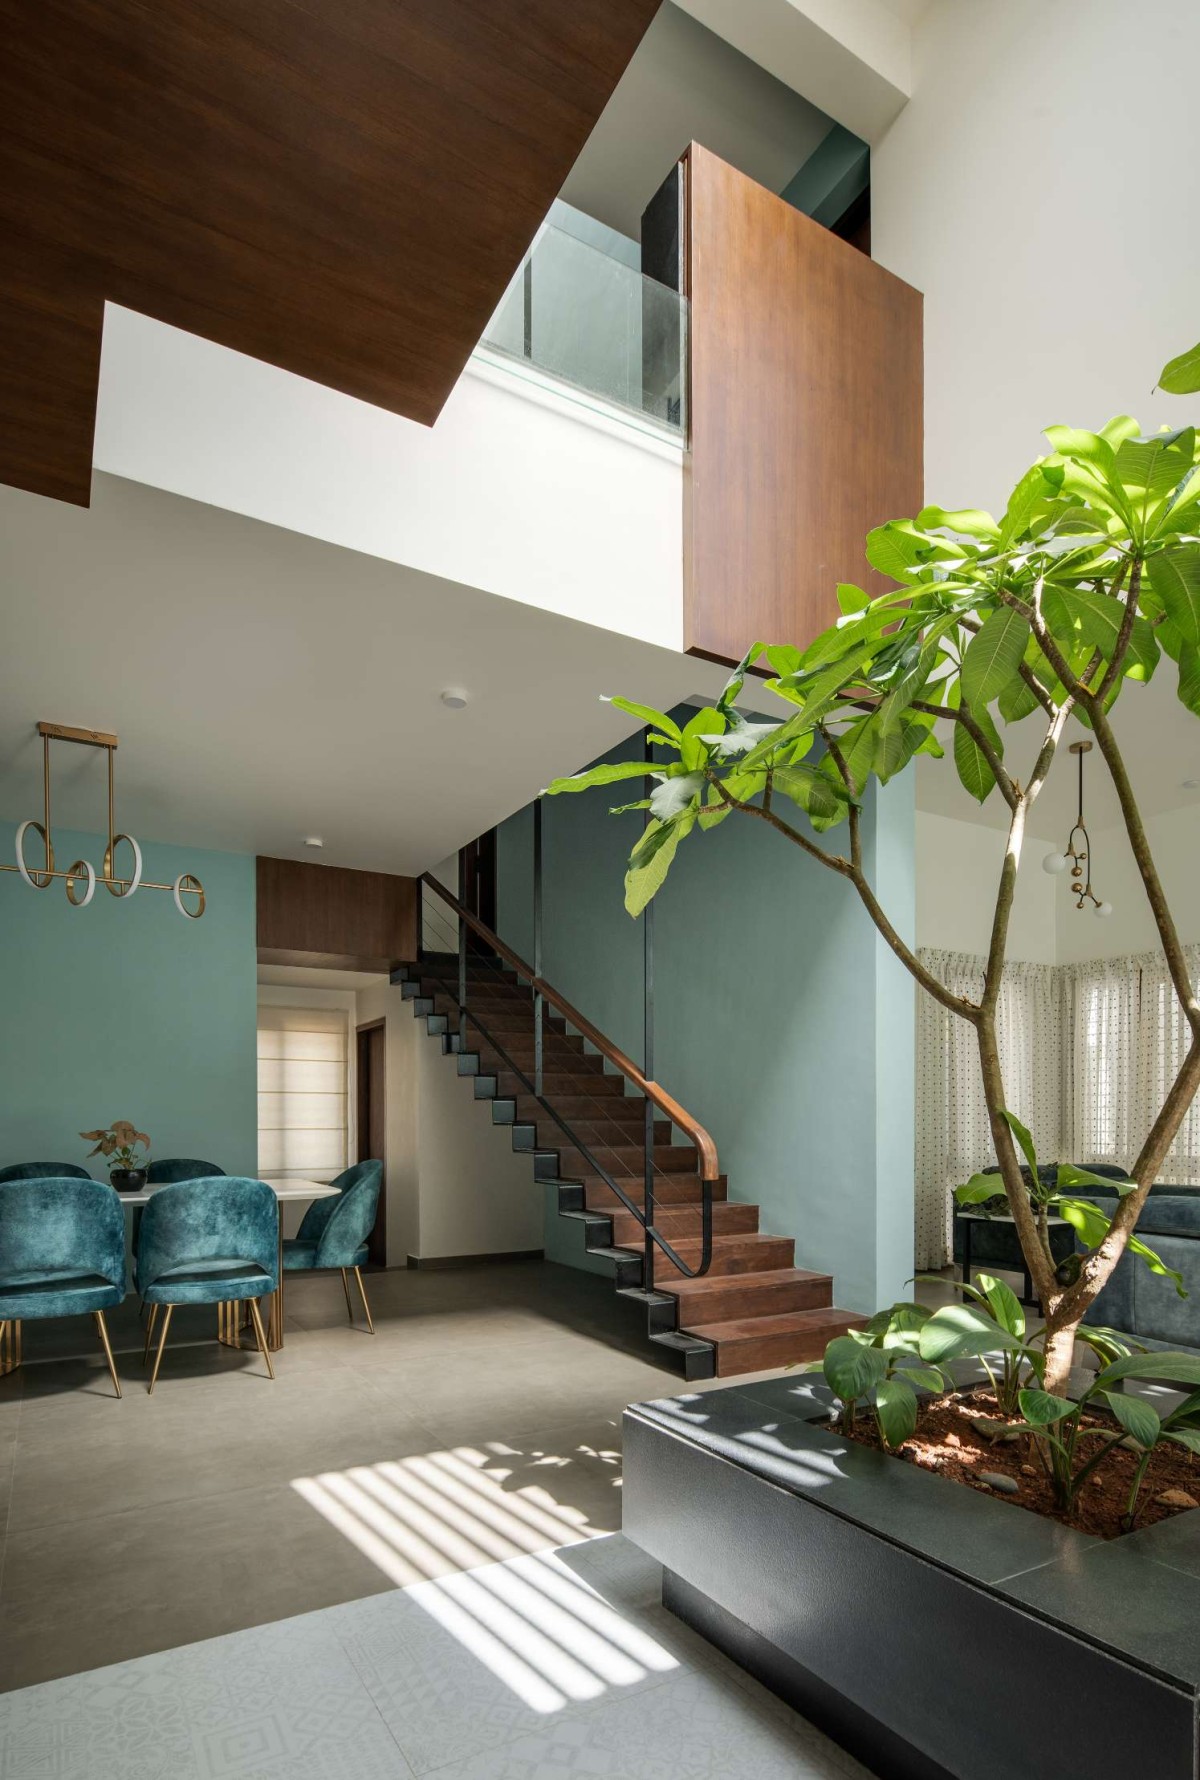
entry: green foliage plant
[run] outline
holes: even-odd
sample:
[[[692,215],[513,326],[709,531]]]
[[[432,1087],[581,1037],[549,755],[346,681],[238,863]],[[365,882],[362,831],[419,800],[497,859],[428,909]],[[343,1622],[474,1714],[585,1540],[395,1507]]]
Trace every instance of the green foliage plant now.
[[[681,844],[731,819],[761,823],[851,886],[889,947],[926,993],[974,1029],[992,1136],[1006,1198],[1045,1320],[1045,1384],[1054,1393],[1066,1383],[1078,1326],[1131,1241],[1144,1201],[1200,1085],[1200,1007],[1110,714],[1117,699],[1160,672],[1173,671],[1181,703],[1200,716],[1200,454],[1192,425],[1148,436],[1123,415],[1096,432],[1059,425],[1046,429],[1050,450],[1020,477],[1002,515],[928,506],[914,518],[893,520],[868,535],[866,559],[893,586],[874,598],[857,585],[838,587],[839,618],[805,647],[752,645],[714,703],[681,726],[657,709],[617,698],[612,703],[649,726],[647,757],[556,780],[547,790],[556,796],[622,780],[648,780],[649,792],[634,803],[648,818],[627,863],[626,908],[637,916],[662,886]],[[1193,1037],[1145,1137],[1113,1216],[1068,1283],[1060,1280],[1042,1217],[1022,1179],[1016,1136],[1009,1119],[995,1024],[1014,896],[1029,818],[1072,721],[1089,731],[1108,770],[1178,1002]],[[890,920],[870,884],[861,836],[861,811],[873,780],[884,786],[922,753],[942,754],[937,725],[950,726],[954,766],[966,794],[981,803],[998,796],[1006,807],[1007,840],[995,898],[982,990],[977,1000],[956,995],[927,970]],[[762,722],[738,708],[748,669],[762,658],[772,673],[766,684],[793,709],[779,720]],[[1019,778],[1006,758],[1005,734],[1031,718],[1040,739],[1030,771]]]

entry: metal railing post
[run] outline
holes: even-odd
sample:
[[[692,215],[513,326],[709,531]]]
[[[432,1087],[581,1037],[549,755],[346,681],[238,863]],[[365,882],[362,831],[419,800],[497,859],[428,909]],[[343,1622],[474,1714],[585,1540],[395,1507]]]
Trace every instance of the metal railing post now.
[[[467,1027],[466,1008],[467,1000],[467,925],[460,915],[458,923],[458,1001],[459,1021],[458,1026],[460,1045],[460,1050],[465,1047]]]
[[[643,1288],[649,1291],[653,1287],[654,1267],[654,1239],[652,1233],[654,1222],[654,1139],[655,1107],[647,1096],[644,1101],[644,1243]],[[643,912],[644,1027],[643,1032],[643,1072],[648,1083],[654,1080],[654,900],[650,899]],[[652,730],[647,727],[645,758],[649,760]],[[647,825],[651,819],[648,811],[646,818]],[[650,788],[647,780],[647,795]]]
[[[538,798],[533,807],[533,889],[534,955],[535,987],[534,991],[535,1051],[535,1092],[540,1097],[543,1092],[544,1047],[544,1000],[540,988],[543,966],[543,904],[542,897],[543,851],[542,803]]]

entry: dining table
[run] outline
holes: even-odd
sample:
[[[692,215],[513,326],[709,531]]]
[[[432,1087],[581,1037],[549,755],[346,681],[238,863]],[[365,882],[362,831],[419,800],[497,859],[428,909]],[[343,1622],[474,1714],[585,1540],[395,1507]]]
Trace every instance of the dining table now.
[[[327,1183],[301,1178],[276,1178],[262,1177],[275,1194],[280,1204],[299,1202],[308,1203],[338,1195],[340,1188]],[[280,1226],[277,1288],[267,1298],[266,1338],[269,1351],[277,1351],[284,1346],[284,1280],[282,1218]],[[218,1305],[217,1339],[228,1346],[240,1347],[244,1305],[239,1303]],[[159,1184],[147,1184],[139,1190],[119,1194],[123,1204],[135,1207],[146,1205],[160,1188]]]

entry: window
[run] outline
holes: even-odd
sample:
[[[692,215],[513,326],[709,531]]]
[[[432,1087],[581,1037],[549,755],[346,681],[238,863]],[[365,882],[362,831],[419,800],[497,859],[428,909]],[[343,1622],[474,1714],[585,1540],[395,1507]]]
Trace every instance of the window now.
[[[348,1164],[348,1065],[347,1016],[342,1010],[259,1005],[257,1042],[258,1094],[258,1164],[260,1176],[330,1180]]]

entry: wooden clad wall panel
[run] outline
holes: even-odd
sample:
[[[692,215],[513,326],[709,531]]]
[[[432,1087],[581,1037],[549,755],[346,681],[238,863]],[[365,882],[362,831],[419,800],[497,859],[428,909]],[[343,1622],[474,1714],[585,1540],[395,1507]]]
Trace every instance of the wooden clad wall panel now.
[[[397,963],[417,959],[418,884],[412,878],[258,856],[256,863],[257,901],[257,942],[260,962],[322,964],[333,967],[386,970]]]
[[[103,303],[107,299],[424,423],[432,424],[660,3],[653,0],[268,0],[0,0],[0,481],[87,504]]]
[[[805,645],[837,616],[836,583],[850,580],[879,593],[888,584],[866,566],[863,548],[868,529],[890,518],[916,514],[922,503],[923,404],[922,299],[918,292],[767,190],[694,143],[687,156],[687,287],[691,305],[690,446],[684,477],[685,649],[716,661],[736,662],[754,640]]]

